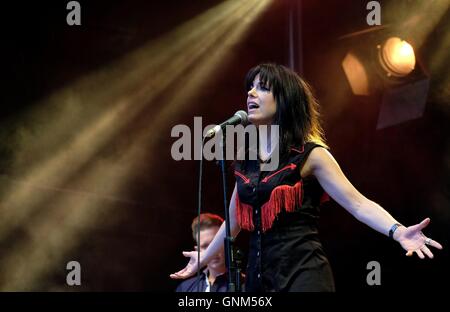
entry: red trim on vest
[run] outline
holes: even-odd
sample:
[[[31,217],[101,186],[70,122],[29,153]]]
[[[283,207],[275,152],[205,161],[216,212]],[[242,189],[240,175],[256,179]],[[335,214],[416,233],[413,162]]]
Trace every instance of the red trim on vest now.
[[[244,184],[248,184],[250,181],[250,179],[241,173],[235,170],[234,173],[236,175],[240,177],[244,180]]]
[[[254,227],[252,216],[253,214],[253,207],[250,205],[241,202],[239,198],[238,192],[236,192],[235,202],[236,204],[236,217],[237,221],[241,228],[249,231],[253,231]]]
[[[301,150],[299,150],[295,148],[291,147],[290,149],[299,153],[303,153],[304,151],[304,145],[302,145]]]
[[[270,197],[269,201],[264,204],[261,209],[262,228],[263,232],[271,228],[276,217],[281,211],[284,206],[285,212],[291,212],[295,211],[296,206],[302,202],[302,181],[298,181],[294,186],[284,185],[278,186],[273,189]]]
[[[324,192],[323,193],[320,200],[320,204],[322,204],[326,202],[330,201],[330,197],[328,193]]]
[[[292,163],[288,165],[277,171],[270,175],[265,177],[261,182],[263,183],[267,183],[271,178],[279,173],[288,169],[294,170],[297,166],[294,164]]]
[[[285,185],[277,186],[272,190],[270,198],[261,208],[261,218],[262,222],[261,226],[263,232],[271,228],[276,217],[281,211],[283,207],[286,212],[291,212],[295,211],[296,206],[300,206],[302,201],[302,181],[298,181],[294,186]],[[238,194],[236,194],[236,215],[238,223],[242,229],[252,231],[254,230],[253,215],[253,207],[240,201]]]

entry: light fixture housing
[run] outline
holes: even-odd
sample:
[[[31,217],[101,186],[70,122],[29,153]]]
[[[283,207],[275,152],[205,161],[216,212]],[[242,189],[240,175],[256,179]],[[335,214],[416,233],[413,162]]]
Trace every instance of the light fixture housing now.
[[[402,77],[406,76],[411,73],[414,69],[416,64],[416,60],[414,50],[412,46],[406,41],[398,37],[390,37],[381,45],[377,45],[378,51],[378,56],[380,64],[386,73],[388,77],[394,76],[395,77]]]

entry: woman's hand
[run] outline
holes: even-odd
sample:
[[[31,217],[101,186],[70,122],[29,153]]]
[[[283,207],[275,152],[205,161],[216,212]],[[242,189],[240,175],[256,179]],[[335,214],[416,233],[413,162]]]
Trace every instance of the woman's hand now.
[[[189,257],[190,259],[188,263],[185,268],[175,273],[169,275],[173,279],[184,279],[194,275],[197,272],[198,268],[198,251],[192,251],[186,252],[186,251],[182,253],[185,257]]]
[[[423,229],[430,223],[430,219],[427,218],[418,224],[412,226],[406,227],[400,226],[394,233],[393,238],[399,242],[403,248],[407,251],[406,256],[412,256],[414,252],[423,260],[425,258],[424,254],[430,258],[433,258],[433,254],[427,246],[431,246],[438,249],[443,249],[442,245],[435,241],[430,238],[428,238],[422,233],[422,229]]]

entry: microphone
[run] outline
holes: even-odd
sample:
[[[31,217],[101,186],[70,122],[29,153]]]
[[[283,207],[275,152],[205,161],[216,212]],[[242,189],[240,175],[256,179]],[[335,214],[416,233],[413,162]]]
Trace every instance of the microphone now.
[[[230,118],[224,122],[219,125],[217,125],[209,130],[208,131],[205,135],[204,137],[211,137],[213,136],[220,131],[224,129],[228,125],[236,125],[241,124],[245,126],[248,122],[248,116],[246,112],[242,110],[239,110]]]

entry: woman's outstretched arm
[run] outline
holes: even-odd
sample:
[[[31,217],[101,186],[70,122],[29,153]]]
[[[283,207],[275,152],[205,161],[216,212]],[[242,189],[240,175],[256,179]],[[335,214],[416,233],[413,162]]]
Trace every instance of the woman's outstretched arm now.
[[[305,171],[315,176],[325,191],[339,204],[360,221],[381,233],[388,235],[390,230],[394,224],[399,223],[385,210],[381,206],[362,195],[350,182],[345,176],[333,156],[324,148],[319,147],[312,150],[305,164]],[[400,243],[403,248],[407,251],[407,255],[410,256],[415,252],[421,259],[425,258],[424,254],[433,259],[433,254],[427,246],[431,246],[442,250],[442,246],[437,242],[426,237],[421,230],[429,224],[431,219],[427,218],[418,224],[409,227],[399,226],[394,233],[393,238]]]

